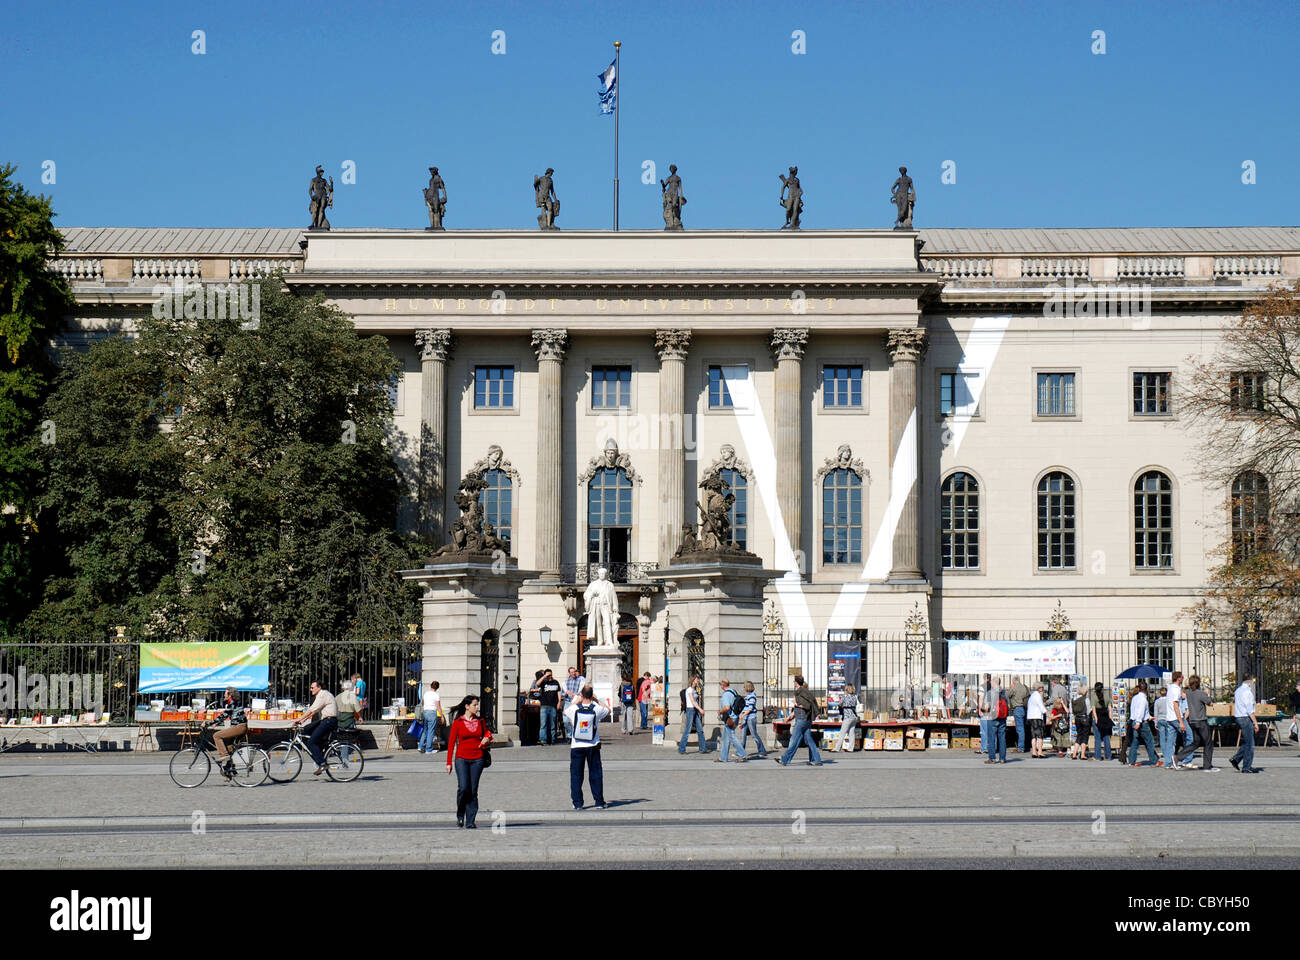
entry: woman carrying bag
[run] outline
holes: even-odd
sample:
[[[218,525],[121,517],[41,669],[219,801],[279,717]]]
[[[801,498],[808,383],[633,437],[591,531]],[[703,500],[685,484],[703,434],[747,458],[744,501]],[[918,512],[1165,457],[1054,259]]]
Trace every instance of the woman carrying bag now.
[[[1092,726],[1094,738],[1094,760],[1112,760],[1110,739],[1113,731],[1113,724],[1105,697],[1104,687],[1101,682],[1096,682],[1090,697]]]
[[[452,712],[447,751],[447,773],[451,774],[454,766],[458,784],[456,798],[458,827],[476,829],[475,822],[479,806],[478,787],[482,771],[490,762],[486,748],[493,738],[479,714],[480,702],[477,696],[467,694]]]

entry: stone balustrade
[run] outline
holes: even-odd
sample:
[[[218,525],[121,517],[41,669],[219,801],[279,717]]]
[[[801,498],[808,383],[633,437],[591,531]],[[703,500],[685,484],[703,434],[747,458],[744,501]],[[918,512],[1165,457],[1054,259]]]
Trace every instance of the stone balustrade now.
[[[66,280],[73,282],[96,281],[103,279],[103,262],[101,258],[81,257],[69,257],[65,256],[48,262],[48,267]]]
[[[1249,278],[1281,278],[1283,274],[1283,258],[1279,256],[1215,256],[1214,273],[1215,277]]]
[[[1118,278],[1180,278],[1185,277],[1186,262],[1184,257],[1172,256],[1118,256],[1117,273]]]
[[[278,273],[290,273],[301,272],[301,258],[250,258],[248,259],[230,259],[229,264],[229,275],[232,280],[254,279]]]
[[[175,278],[198,281],[203,277],[200,259],[188,258],[133,258],[132,279],[151,281],[168,281]]]

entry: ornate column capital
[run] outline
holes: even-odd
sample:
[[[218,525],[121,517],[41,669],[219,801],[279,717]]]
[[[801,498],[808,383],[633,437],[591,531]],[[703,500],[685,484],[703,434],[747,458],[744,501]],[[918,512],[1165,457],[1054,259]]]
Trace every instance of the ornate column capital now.
[[[777,328],[772,331],[771,348],[775,353],[777,362],[791,359],[798,360],[802,358],[807,343],[809,328]]]
[[[539,360],[563,360],[567,349],[567,330],[560,328],[541,328],[532,330],[531,344]]]
[[[449,357],[454,344],[454,337],[450,329],[442,328],[418,328],[415,332],[415,342],[419,348],[422,361],[433,360],[446,361]]]
[[[909,361],[918,362],[924,354],[926,347],[926,332],[923,328],[891,329],[887,335],[887,348],[890,354],[891,362]]]
[[[655,347],[661,363],[667,360],[685,360],[692,341],[692,332],[687,329],[664,329],[655,331]]]

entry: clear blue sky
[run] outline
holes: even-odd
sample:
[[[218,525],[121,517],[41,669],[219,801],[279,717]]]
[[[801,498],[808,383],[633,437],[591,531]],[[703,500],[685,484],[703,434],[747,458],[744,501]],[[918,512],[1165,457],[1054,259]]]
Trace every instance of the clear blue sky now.
[[[449,188],[449,228],[536,228],[531,178],[555,166],[561,228],[608,228],[611,218],[613,121],[597,115],[597,76],[622,40],[622,226],[662,228],[658,187],[641,183],[642,162],[653,159],[660,178],[674,162],[684,180],[686,228],[780,227],[779,173],[797,163],[805,192],[805,228],[889,227],[894,217],[887,195],[898,165],[907,164],[918,189],[916,226],[1134,226],[1300,224],[1300,3],[1120,3],[579,2],[461,3],[267,2],[9,3],[0,40],[0,160],[16,162],[24,185],[53,197],[60,225],[306,226],[307,183],[318,161],[336,178],[334,227],[421,227],[428,224],[420,194],[430,164],[438,164]],[[341,184],[341,163],[356,162],[356,185]],[[206,54],[192,54],[192,31],[206,31]],[[1092,31],[1105,30],[1106,54],[1092,54]],[[1256,185],[1240,182],[1245,160],[1256,163]],[[941,185],[942,164],[956,163],[956,184]],[[56,184],[40,183],[45,160],[55,161]],[[505,31],[506,54],[491,53],[494,30]],[[791,52],[795,29],[806,34],[806,55]]]

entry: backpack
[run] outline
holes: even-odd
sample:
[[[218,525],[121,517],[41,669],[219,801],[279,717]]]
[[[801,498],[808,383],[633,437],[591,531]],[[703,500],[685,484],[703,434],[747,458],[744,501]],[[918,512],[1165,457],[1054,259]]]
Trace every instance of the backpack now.
[[[730,705],[730,711],[735,718],[739,718],[744,711],[745,697],[733,690],[732,689],[733,698]]]
[[[996,719],[1006,720],[1008,714],[1008,702],[1004,692],[1000,695],[996,710]]]
[[[594,704],[578,705],[575,714],[573,724],[573,740],[590,743],[596,739],[597,733],[597,725],[596,712]]]
[[[624,684],[621,689],[621,702],[626,705],[634,704],[635,700],[635,696],[634,687],[630,684]]]

